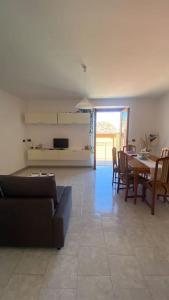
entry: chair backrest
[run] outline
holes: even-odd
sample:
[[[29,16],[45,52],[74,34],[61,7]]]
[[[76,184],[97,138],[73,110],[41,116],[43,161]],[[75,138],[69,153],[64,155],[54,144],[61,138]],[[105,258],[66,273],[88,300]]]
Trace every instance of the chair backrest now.
[[[165,147],[166,148],[162,148],[161,153],[161,158],[166,157],[168,157],[169,155],[169,148]]]
[[[123,149],[124,153],[125,151],[129,151],[136,152],[136,146],[134,145],[129,144],[124,146],[123,145]]]
[[[161,183],[168,184],[169,182],[169,155],[168,157],[164,157],[159,159],[156,161],[156,165],[154,177],[154,181],[158,181],[157,180],[161,182]],[[160,176],[158,176],[159,171],[161,172]]]
[[[118,166],[119,174],[127,174],[128,172],[128,158],[127,154],[123,151],[118,151]]]
[[[117,152],[116,147],[113,147],[112,150],[112,158],[113,168],[116,167],[117,167]]]

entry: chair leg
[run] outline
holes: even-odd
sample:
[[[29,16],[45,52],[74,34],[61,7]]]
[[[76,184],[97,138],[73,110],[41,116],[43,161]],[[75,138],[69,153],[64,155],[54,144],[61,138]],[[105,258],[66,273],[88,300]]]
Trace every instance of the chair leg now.
[[[137,202],[137,198],[138,184],[138,174],[135,174],[134,177],[134,202],[135,206]]]
[[[142,198],[143,203],[144,202],[146,197],[146,188],[143,184]]]
[[[114,172],[114,183],[116,183],[116,172]]]
[[[116,171],[114,174],[114,181],[116,184],[116,179],[117,179],[116,175]]]
[[[168,196],[164,195],[163,200],[164,203],[168,202],[167,201],[167,197]]]
[[[125,202],[127,202],[129,189],[129,184],[127,182],[126,186],[125,197]]]
[[[116,175],[114,171],[113,170],[112,182],[112,186],[115,182],[116,184],[116,179],[115,181]]]
[[[118,184],[118,179],[119,177],[117,172],[113,171],[112,182],[112,186],[114,184]]]
[[[120,185],[120,176],[118,179],[117,192],[118,193],[119,193]]]
[[[156,196],[155,192],[153,192],[152,199],[151,212],[152,215],[156,214],[155,213],[155,202]]]

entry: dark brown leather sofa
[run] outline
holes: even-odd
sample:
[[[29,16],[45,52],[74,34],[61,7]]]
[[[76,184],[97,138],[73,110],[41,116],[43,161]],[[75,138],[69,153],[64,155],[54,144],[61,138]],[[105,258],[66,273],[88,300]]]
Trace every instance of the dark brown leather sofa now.
[[[60,248],[64,246],[64,241],[68,226],[71,211],[72,201],[72,189],[68,186],[64,187],[56,185],[54,177],[22,177],[16,176],[0,175],[0,246],[37,246],[42,247],[46,246]]]

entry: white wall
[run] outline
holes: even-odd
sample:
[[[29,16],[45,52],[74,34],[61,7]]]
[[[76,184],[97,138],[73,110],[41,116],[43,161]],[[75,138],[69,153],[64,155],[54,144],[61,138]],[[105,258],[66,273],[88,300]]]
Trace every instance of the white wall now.
[[[25,166],[24,153],[24,146],[22,140],[24,137],[24,125],[22,119],[22,114],[24,111],[24,102],[21,100],[1,90],[0,91],[0,174],[9,174],[14,172],[24,167]]]
[[[69,147],[71,148],[80,149],[85,147],[83,146],[90,144],[89,129],[90,129],[88,125],[26,125],[26,132],[27,138],[31,138],[34,146],[41,144],[45,147],[49,147],[53,146],[53,138],[69,138]],[[33,112],[71,112],[75,111],[75,102],[71,100],[67,101],[42,101],[37,100],[33,101],[27,101],[26,106],[27,107],[26,111]]]
[[[159,100],[159,127],[160,145],[160,150],[163,147],[169,147],[169,92],[168,94],[163,97],[163,98]]]
[[[140,141],[141,137],[144,137],[145,133],[158,133],[158,124],[155,118],[157,114],[158,105],[158,99],[149,98],[142,98],[144,99],[138,98],[140,99],[116,99],[118,100],[110,99],[94,99],[90,101],[94,104],[94,106],[130,106],[130,118],[129,139],[130,143],[133,137],[136,139],[136,144],[138,149],[140,149]],[[53,137],[70,137],[70,147],[80,148],[89,143],[88,136],[88,128],[84,126],[66,125],[57,126],[35,125],[30,126],[26,126],[27,137],[32,139],[35,144],[42,143],[46,146],[51,146]],[[67,112],[76,111],[75,106],[77,102],[72,100],[68,101],[64,100],[56,101],[45,101],[36,100],[32,101],[27,101],[26,111],[34,112],[38,111],[39,112],[54,112],[52,111],[61,112]],[[156,148],[152,150],[156,153]]]
[[[22,142],[23,137],[32,138],[34,144],[43,143],[44,146],[51,146],[53,137],[68,137],[70,141],[70,147],[75,148],[82,148],[84,145],[89,144],[88,126],[78,125],[64,125],[59,126],[45,125],[24,126],[22,119],[23,113],[27,111],[50,112],[69,112],[76,111],[75,106],[77,102],[72,100],[48,101],[32,100],[25,103],[22,100],[0,90],[0,134],[1,138],[0,149],[0,174],[7,174],[12,173],[24,167],[25,166],[24,153],[24,145]],[[140,147],[140,138],[143,137],[145,133],[160,133],[160,147],[165,146],[169,146],[168,121],[169,107],[169,94],[161,100],[153,99],[116,99],[92,100],[95,106],[130,106],[130,117],[129,140],[135,137],[138,150]]]

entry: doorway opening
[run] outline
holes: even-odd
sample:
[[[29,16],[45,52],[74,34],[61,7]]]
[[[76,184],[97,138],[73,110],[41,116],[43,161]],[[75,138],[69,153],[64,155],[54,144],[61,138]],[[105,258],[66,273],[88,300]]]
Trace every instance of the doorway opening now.
[[[96,168],[96,165],[112,165],[112,148],[115,146],[118,152],[122,147],[128,143],[128,131],[129,119],[128,121],[129,113],[129,108],[121,108],[119,109],[95,109],[95,147],[94,151],[95,155],[94,164],[94,168]]]
[[[100,165],[111,164],[112,160],[112,147],[116,147],[118,151],[120,148],[120,112],[115,112],[111,111],[113,112],[97,112],[96,125],[96,159],[97,165],[102,164]]]

